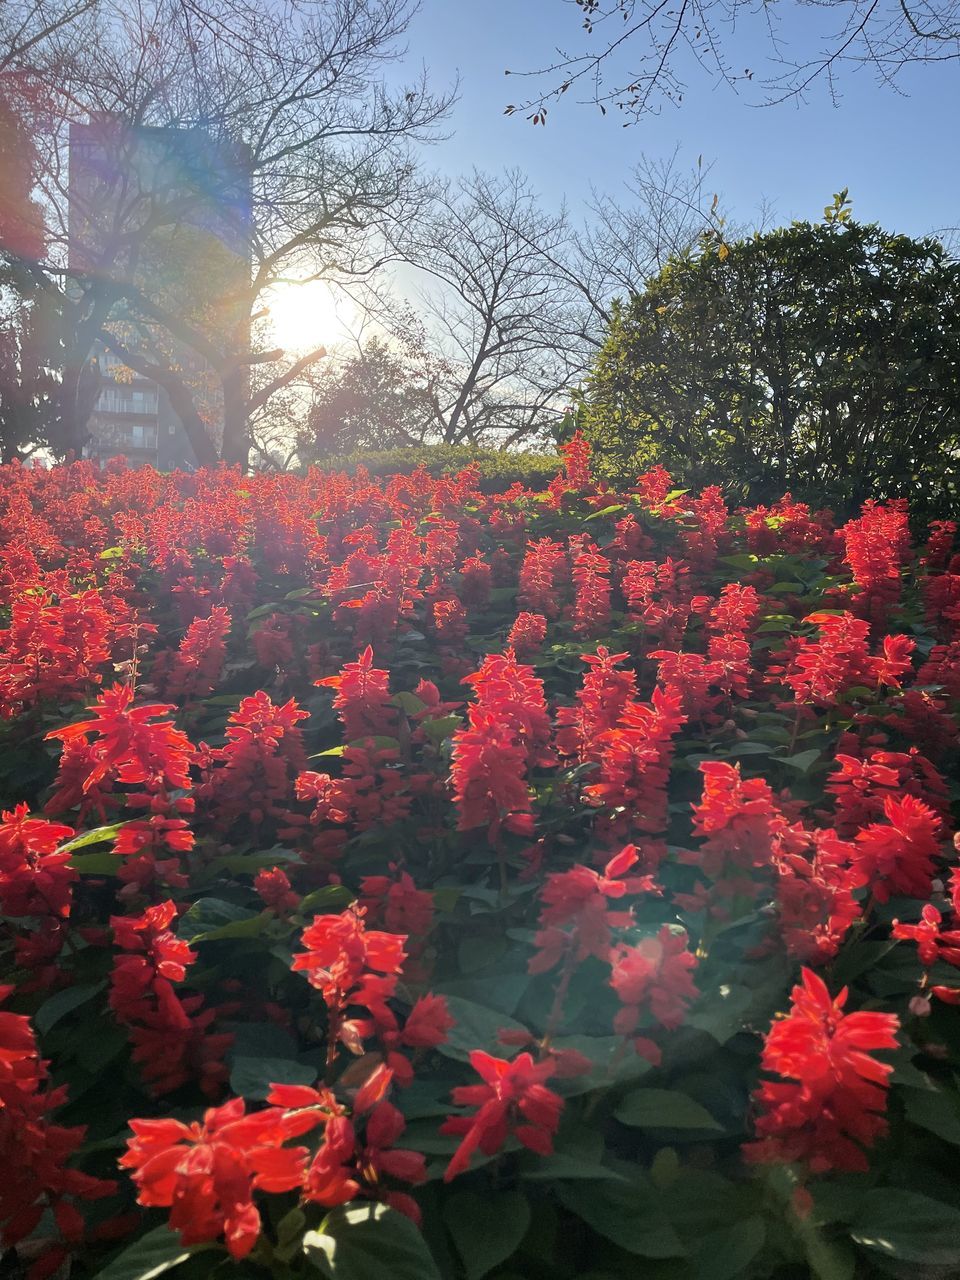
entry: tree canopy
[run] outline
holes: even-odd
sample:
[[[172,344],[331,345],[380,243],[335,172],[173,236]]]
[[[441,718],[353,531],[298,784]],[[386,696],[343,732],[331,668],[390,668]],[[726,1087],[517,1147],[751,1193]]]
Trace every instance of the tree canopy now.
[[[839,197],[822,225],[803,222],[728,244],[712,235],[695,252],[675,258],[645,288],[617,306],[587,388],[583,415],[587,429],[611,469],[642,467],[656,457],[685,481],[722,481],[733,491],[759,499],[788,489],[842,504],[869,495],[935,495],[942,504],[954,500],[960,481],[960,267],[934,238],[914,239],[851,221]]]
[[[427,386],[401,352],[374,337],[349,358],[338,365],[327,365],[316,380],[312,403],[305,430],[299,437],[299,454],[302,459],[322,458],[327,455],[349,454],[359,449],[387,449],[419,443],[433,417],[433,403]]]
[[[387,68],[403,55],[402,42],[415,9],[412,0],[287,0],[267,6],[243,0],[75,0],[61,12],[48,0],[13,0],[0,7],[0,66],[4,93],[36,152],[34,183],[43,218],[44,254],[26,259],[12,242],[0,244],[0,264],[28,272],[32,288],[54,297],[63,317],[56,416],[62,428],[59,452],[81,449],[99,388],[88,377],[90,351],[101,346],[165,389],[201,464],[247,461],[251,419],[325,353],[322,346],[300,353],[261,348],[250,341],[264,296],[285,280],[354,278],[374,269],[381,256],[376,226],[387,210],[399,218],[420,198],[412,145],[432,138],[452,99],[449,93],[433,94],[423,72],[404,82]],[[181,264],[175,289],[163,290],[147,264],[189,254],[201,239],[182,228],[210,228],[212,213],[235,205],[242,210],[225,242],[236,252],[227,301],[228,323],[209,306],[210,276],[220,269],[206,246],[197,269]],[[94,129],[97,181],[77,182],[76,128]],[[210,428],[207,381],[222,412],[222,432]],[[198,388],[188,369],[204,368],[204,384]]]

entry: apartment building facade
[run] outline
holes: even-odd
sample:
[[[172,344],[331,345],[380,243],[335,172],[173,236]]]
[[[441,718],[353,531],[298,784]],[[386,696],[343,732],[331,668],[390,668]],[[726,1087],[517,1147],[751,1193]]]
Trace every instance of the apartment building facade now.
[[[70,262],[81,273],[99,273],[134,285],[144,296],[203,325],[214,343],[228,331],[233,342],[249,337],[249,318],[242,313],[250,270],[250,176],[245,149],[217,144],[201,130],[133,126],[106,115],[71,127],[69,147]],[[134,465],[148,464],[163,470],[194,469],[196,462],[189,439],[163,388],[127,367],[116,355],[98,343],[87,357],[99,375],[99,394],[87,424],[85,456],[101,460],[123,455]],[[125,343],[150,361],[174,367],[190,387],[196,407],[215,438],[222,429],[222,403],[216,378],[194,351],[163,334],[161,350],[140,330],[120,330]]]

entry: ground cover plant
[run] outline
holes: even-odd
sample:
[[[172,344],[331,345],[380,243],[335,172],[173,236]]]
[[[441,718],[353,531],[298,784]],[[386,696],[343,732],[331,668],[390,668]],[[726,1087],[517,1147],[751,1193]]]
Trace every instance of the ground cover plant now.
[[[620,493],[591,478],[588,447],[576,437],[547,488],[484,494],[470,466],[456,476],[207,472],[185,475],[77,463],[51,470],[0,467],[0,753],[3,1006],[0,1010],[0,1153],[0,1225],[8,1274],[132,1280],[161,1276],[499,1279],[943,1276],[959,1273],[960,874],[953,839],[960,705],[960,566],[952,521],[911,530],[905,503],[869,503],[847,524],[793,501],[731,511],[718,490],[679,492],[659,466]]]

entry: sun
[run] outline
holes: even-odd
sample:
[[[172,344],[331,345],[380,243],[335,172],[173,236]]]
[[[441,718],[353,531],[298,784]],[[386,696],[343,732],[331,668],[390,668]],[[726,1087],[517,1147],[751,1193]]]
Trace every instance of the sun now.
[[[330,286],[320,280],[301,283],[286,283],[271,289],[264,301],[269,310],[267,321],[272,341],[291,355],[301,354],[320,346],[336,344],[347,335],[353,309],[346,299],[338,298]]]

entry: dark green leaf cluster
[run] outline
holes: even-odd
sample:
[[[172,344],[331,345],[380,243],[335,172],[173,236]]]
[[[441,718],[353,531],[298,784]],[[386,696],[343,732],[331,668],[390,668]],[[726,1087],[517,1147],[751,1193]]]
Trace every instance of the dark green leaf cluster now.
[[[842,511],[867,497],[910,496],[914,509],[940,515],[955,507],[960,481],[960,267],[934,238],[914,239],[848,220],[836,219],[817,225],[805,221],[728,244],[706,238],[697,252],[671,261],[643,290],[618,305],[586,391],[583,420],[600,464],[612,474],[632,475],[659,460],[684,484],[721,484],[735,498],[760,502],[786,491]]]

